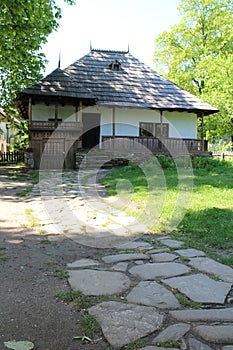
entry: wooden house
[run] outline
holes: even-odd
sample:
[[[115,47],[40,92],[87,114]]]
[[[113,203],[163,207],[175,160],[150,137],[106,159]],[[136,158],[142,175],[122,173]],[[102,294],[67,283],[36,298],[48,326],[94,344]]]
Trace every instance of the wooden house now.
[[[35,167],[39,169],[42,152],[47,153],[50,162],[56,162],[56,158],[63,154],[65,161],[63,167],[68,168],[73,168],[75,155],[80,149],[90,149],[95,146],[103,148],[106,140],[113,144],[115,139],[124,146],[125,141],[130,140],[134,145],[142,144],[154,152],[164,152],[168,149],[182,153],[182,148],[184,144],[188,151],[194,153],[207,151],[207,142],[203,139],[197,140],[197,126],[198,118],[201,118],[204,129],[204,116],[218,112],[215,108],[179,87],[166,79],[140,61],[128,52],[93,50],[63,70],[57,69],[36,84],[22,91],[16,98],[16,103],[22,117],[28,119],[30,146],[34,153]]]

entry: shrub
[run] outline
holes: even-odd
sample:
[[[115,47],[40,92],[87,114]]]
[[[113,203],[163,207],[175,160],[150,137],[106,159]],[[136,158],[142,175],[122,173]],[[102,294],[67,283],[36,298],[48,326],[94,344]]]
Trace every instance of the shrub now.
[[[232,167],[232,163],[228,161],[220,159],[216,159],[208,157],[194,157],[192,161],[193,168],[198,169],[205,169],[209,171],[213,170],[214,169],[216,170],[217,168],[222,169]]]

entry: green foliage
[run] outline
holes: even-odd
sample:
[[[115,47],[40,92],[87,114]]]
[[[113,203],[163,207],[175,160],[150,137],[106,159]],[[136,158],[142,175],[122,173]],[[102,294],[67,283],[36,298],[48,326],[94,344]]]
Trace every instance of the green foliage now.
[[[160,164],[162,168],[175,168],[175,163],[172,157],[169,157],[161,154],[161,155],[156,156],[156,157]]]
[[[19,92],[23,89],[33,84],[41,78],[41,72],[45,67],[46,58],[42,51],[42,44],[46,43],[48,35],[58,28],[61,15],[61,10],[57,5],[55,0],[1,0],[0,7],[0,29],[1,33],[0,40],[0,103],[7,115],[8,120],[14,125],[14,121],[9,117],[16,114],[16,109],[14,103],[14,99]],[[27,139],[25,136],[27,123],[23,122],[19,125],[15,125],[18,129],[18,136],[17,149],[27,147]],[[63,0],[70,5],[75,4],[75,0]]]
[[[13,138],[13,142],[10,144],[11,150],[11,151],[24,150],[28,147],[28,123],[26,120],[22,120],[20,124],[14,123],[12,120],[12,126],[13,124],[16,131],[16,133]]]
[[[3,106],[10,100],[14,98],[17,92],[21,91],[21,89],[33,83],[40,78],[40,71],[44,67],[45,57],[41,50],[42,44],[46,43],[48,35],[53,31],[57,29],[59,24],[58,22],[61,17],[61,10],[57,5],[55,0],[23,0],[2,0],[0,6],[0,26],[2,34],[0,38],[0,70],[1,84],[0,93]],[[74,0],[65,0],[69,4],[73,4]]]
[[[185,0],[181,0],[179,9],[181,16],[180,23],[172,27],[170,31],[165,31],[155,39],[155,62],[158,70],[167,76],[166,77],[190,92],[213,105],[219,109],[220,113],[215,114],[205,117],[205,124],[206,138],[212,142],[213,141],[220,138],[224,135],[232,135],[232,130],[231,119],[233,114],[232,99],[233,87],[232,83],[233,77],[233,68],[232,64],[233,58],[233,9],[231,0],[199,0],[193,1]]]
[[[215,170],[219,173],[220,171],[220,173],[224,172],[226,168],[231,168],[233,171],[232,166],[233,166],[232,162],[223,160],[224,159],[218,159],[207,157],[194,157],[192,161],[192,165],[194,169],[206,169],[207,171],[211,171]]]
[[[233,143],[229,141],[222,140],[218,140],[218,141],[212,144],[209,144],[208,147],[210,151],[215,152],[222,152],[232,150],[233,146]]]

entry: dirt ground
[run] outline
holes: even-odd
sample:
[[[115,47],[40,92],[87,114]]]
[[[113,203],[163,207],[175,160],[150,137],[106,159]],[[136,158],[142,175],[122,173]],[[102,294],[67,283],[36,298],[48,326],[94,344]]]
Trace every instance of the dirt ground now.
[[[103,350],[110,349],[100,333],[95,336],[96,342],[86,344],[79,340],[72,339],[74,336],[83,335],[78,325],[79,312],[70,304],[66,304],[55,298],[55,293],[70,290],[67,279],[60,279],[54,275],[54,268],[62,270],[66,269],[66,264],[81,258],[95,258],[101,254],[107,253],[111,250],[102,250],[79,245],[70,239],[62,235],[47,235],[51,243],[43,243],[43,236],[33,227],[25,227],[25,213],[24,198],[17,195],[21,191],[31,184],[26,174],[16,176],[15,167],[0,167],[0,174],[0,349],[5,349],[3,342],[12,340],[32,341],[35,345],[35,350],[78,350],[88,349]],[[48,261],[57,261],[57,266],[49,265]]]

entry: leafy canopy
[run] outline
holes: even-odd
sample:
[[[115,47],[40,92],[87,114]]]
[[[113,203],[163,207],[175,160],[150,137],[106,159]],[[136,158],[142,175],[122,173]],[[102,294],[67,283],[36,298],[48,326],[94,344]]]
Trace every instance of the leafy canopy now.
[[[0,5],[0,30],[1,34],[0,39],[0,106],[4,108],[10,122],[18,130],[17,137],[16,148],[25,148],[27,145],[27,126],[24,120],[20,124],[16,124],[10,116],[16,114],[14,99],[17,93],[36,82],[41,78],[41,70],[45,67],[46,59],[41,49],[42,45],[47,42],[47,38],[50,33],[58,28],[61,15],[61,10],[57,5],[55,0],[1,0]],[[70,5],[75,4],[75,0],[63,0]]]
[[[41,51],[41,47],[47,40],[48,35],[53,31],[57,29],[59,25],[58,21],[61,17],[61,10],[56,4],[55,0],[1,0],[0,5],[0,29],[1,33],[0,40],[0,77],[1,81],[0,88],[0,103],[5,110],[9,105],[13,105],[13,99],[17,93],[27,86],[29,86],[37,81],[41,77],[40,72],[45,64],[45,56]],[[63,0],[69,4],[74,4],[74,0]]]
[[[181,17],[179,24],[171,27],[170,31],[165,31],[155,39],[155,61],[157,69],[169,79],[195,95],[213,105],[219,109],[220,113],[209,116],[205,118],[205,124],[206,138],[213,141],[224,135],[232,135],[232,127],[233,109],[232,105],[233,89],[233,68],[232,64],[233,60],[233,11],[232,0],[181,0],[179,8]]]

